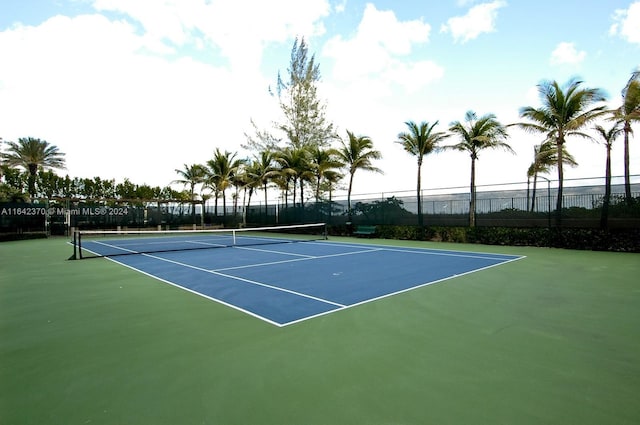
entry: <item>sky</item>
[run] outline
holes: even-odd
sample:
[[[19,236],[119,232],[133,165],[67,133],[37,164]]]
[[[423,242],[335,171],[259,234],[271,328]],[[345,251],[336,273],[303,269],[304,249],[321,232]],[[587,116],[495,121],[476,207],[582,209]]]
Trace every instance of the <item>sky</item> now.
[[[436,129],[445,132],[453,121],[463,121],[468,109],[482,115],[492,112],[502,124],[518,122],[521,106],[540,106],[536,85],[546,79],[565,84],[572,76],[584,81],[583,86],[601,88],[608,96],[609,107],[620,106],[621,91],[633,71],[640,68],[640,0],[424,0],[420,1],[288,0],[3,0],[0,4],[0,137],[6,142],[29,136],[48,141],[66,154],[67,168],[56,173],[73,177],[112,179],[164,187],[179,177],[175,170],[211,159],[216,148],[238,153],[240,159],[252,155],[240,147],[253,132],[251,120],[267,131],[280,116],[277,99],[268,94],[280,72],[286,75],[294,39],[303,36],[321,71],[318,94],[325,103],[327,116],[344,139],[347,131],[370,137],[383,158],[375,163],[385,174],[356,172],[353,193],[375,194],[416,189],[417,162],[396,143],[407,121],[439,123]],[[477,164],[477,185],[526,181],[526,171],[533,158],[533,147],[541,138],[511,127],[508,142],[515,152],[483,151]],[[426,156],[421,179],[424,188],[468,186],[471,160],[466,153],[451,151]],[[580,166],[565,171],[566,179],[604,176],[605,148],[599,143],[575,138],[566,145]],[[621,137],[613,149],[613,175],[623,175]],[[640,146],[636,138],[631,144],[631,173],[640,175]]]

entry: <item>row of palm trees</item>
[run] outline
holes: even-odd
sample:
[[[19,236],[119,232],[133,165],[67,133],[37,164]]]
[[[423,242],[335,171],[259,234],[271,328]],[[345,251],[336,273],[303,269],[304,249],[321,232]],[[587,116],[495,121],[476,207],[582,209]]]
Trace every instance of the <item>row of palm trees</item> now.
[[[398,135],[399,141],[406,151],[417,158],[418,168],[418,178],[417,191],[419,224],[422,225],[421,197],[421,170],[424,155],[441,150],[455,150],[467,152],[471,159],[471,168],[469,224],[475,226],[476,185],[475,180],[475,165],[481,151],[488,149],[502,149],[513,153],[513,149],[505,142],[508,138],[507,128],[513,126],[542,136],[543,141],[534,147],[534,160],[528,170],[528,176],[534,178],[534,193],[538,175],[556,168],[558,173],[558,186],[556,206],[556,222],[560,226],[562,213],[564,166],[577,166],[576,160],[566,151],[566,142],[569,136],[594,140],[587,130],[593,129],[606,146],[605,191],[601,224],[606,228],[611,194],[611,148],[614,141],[620,134],[624,134],[625,197],[628,203],[632,201],[629,164],[629,137],[632,133],[632,123],[640,121],[640,72],[634,72],[622,93],[623,101],[620,107],[608,110],[605,104],[606,97],[601,89],[582,87],[583,81],[571,78],[564,87],[554,81],[544,81],[538,85],[542,106],[536,108],[528,106],[520,109],[520,117],[527,121],[505,125],[501,124],[492,113],[479,117],[472,111],[467,112],[464,122],[457,121],[451,124],[448,133],[435,131],[436,121],[433,125],[426,122],[417,125],[413,122],[406,122],[409,131]],[[439,143],[452,136],[456,136],[460,142],[453,145],[443,146]],[[589,126],[599,119],[613,123],[611,128],[606,129],[601,125]],[[534,210],[534,199],[530,209]]]
[[[418,172],[417,181],[418,224],[423,225],[421,194],[421,169],[425,158],[428,154],[442,150],[454,150],[466,152],[471,158],[469,225],[475,226],[476,183],[475,178],[476,161],[481,151],[489,149],[500,149],[514,153],[508,142],[508,128],[513,126],[541,136],[541,143],[534,148],[534,159],[527,173],[534,181],[534,192],[538,175],[556,168],[558,173],[558,185],[556,211],[558,224],[561,220],[564,167],[578,165],[565,148],[568,138],[594,139],[588,132],[593,129],[606,146],[606,190],[603,212],[603,223],[605,223],[610,194],[611,148],[614,141],[620,134],[624,134],[625,196],[628,201],[632,200],[629,165],[629,139],[633,133],[632,124],[640,120],[640,72],[634,72],[622,92],[622,106],[608,110],[603,102],[607,99],[601,89],[585,88],[581,80],[571,79],[563,87],[555,81],[544,81],[538,85],[541,107],[522,107],[519,116],[526,121],[505,125],[499,122],[492,113],[478,117],[472,110],[466,113],[464,121],[454,121],[445,132],[436,130],[437,123],[406,121],[407,131],[399,133],[396,142],[417,159]],[[204,200],[214,197],[216,212],[218,199],[223,198],[223,216],[226,212],[227,190],[233,188],[234,212],[237,207],[241,190],[244,194],[243,205],[250,205],[252,194],[262,189],[267,205],[267,188],[274,184],[283,194],[286,208],[291,196],[294,204],[304,205],[305,187],[312,187],[317,202],[328,192],[329,198],[338,183],[348,172],[347,210],[351,221],[351,195],[355,174],[359,169],[375,172],[383,172],[373,163],[382,156],[374,147],[371,138],[348,131],[346,139],[339,139],[339,146],[334,148],[317,145],[289,146],[256,152],[251,159],[238,158],[238,154],[216,149],[212,158],[203,164],[184,165],[183,169],[174,170],[180,177],[173,182],[188,186],[191,201],[195,203],[197,196]],[[35,193],[35,173],[41,167],[58,168],[64,167],[64,155],[56,147],[38,139],[27,138],[7,143],[9,149],[1,154],[4,166],[20,166],[29,172],[29,193]],[[609,129],[601,125],[592,126],[596,120],[613,124]],[[444,146],[444,141],[451,137],[457,138],[457,143]]]
[[[213,158],[202,164],[184,164],[183,168],[174,170],[180,177],[172,182],[188,187],[193,202],[198,196],[204,201],[214,198],[214,211],[218,211],[218,199],[221,198],[223,203],[223,216],[226,215],[227,190],[233,187],[234,215],[236,211],[241,192],[243,193],[243,205],[250,205],[252,195],[259,190],[263,190],[265,207],[268,199],[268,188],[273,184],[280,190],[284,199],[285,208],[289,206],[289,199],[292,198],[292,205],[304,205],[305,187],[312,188],[316,202],[320,201],[326,193],[331,200],[332,193],[338,183],[344,176],[340,169],[346,170],[349,175],[348,198],[348,211],[351,211],[351,193],[356,170],[364,170],[378,172],[383,172],[373,165],[373,161],[381,158],[380,152],[374,149],[371,139],[366,136],[358,136],[348,130],[346,141],[340,141],[340,148],[325,148],[317,145],[291,146],[271,150],[267,149],[262,150],[249,159],[238,158],[238,154],[216,148]],[[200,193],[195,192],[199,186]]]
[[[602,103],[607,100],[603,90],[595,88],[582,88],[582,81],[571,79],[563,88],[555,81],[545,81],[538,86],[542,106],[538,108],[528,107],[521,108],[519,115],[529,121],[515,124],[522,129],[543,136],[543,142],[536,147],[534,161],[528,171],[528,176],[535,176],[539,173],[548,172],[550,168],[556,167],[558,175],[558,188],[556,206],[556,222],[561,223],[564,165],[577,166],[576,161],[567,153],[565,143],[569,137],[601,141],[606,147],[605,184],[605,193],[602,210],[601,225],[606,228],[611,194],[611,150],[613,142],[620,134],[624,134],[624,155],[625,199],[630,204],[633,200],[630,181],[629,146],[629,138],[633,133],[632,124],[640,121],[640,71],[635,71],[622,91],[622,104],[617,108],[609,109]],[[601,124],[591,125],[597,120],[609,122],[612,126],[606,130]],[[595,131],[597,138],[593,137],[587,130]]]

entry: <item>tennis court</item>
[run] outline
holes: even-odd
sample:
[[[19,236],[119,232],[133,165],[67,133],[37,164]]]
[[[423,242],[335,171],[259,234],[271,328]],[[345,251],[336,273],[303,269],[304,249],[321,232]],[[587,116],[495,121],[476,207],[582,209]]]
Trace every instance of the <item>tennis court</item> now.
[[[512,255],[426,249],[385,247],[356,243],[336,243],[317,237],[324,232],[308,232],[309,227],[288,227],[252,229],[246,231],[174,232],[135,233],[86,232],[82,238],[82,252],[100,256],[110,256],[113,261],[170,284],[244,312],[277,326],[284,326],[344,309],[523,258]],[[227,249],[206,249],[220,247]]]
[[[303,278],[287,278],[289,284],[314,278],[309,265],[330,260],[303,257],[337,254],[313,246],[361,250],[383,250],[343,256],[350,266],[359,257],[389,254],[388,268],[401,259],[423,269],[421,282],[428,283],[430,269],[420,263],[437,260],[436,269],[447,259],[464,259],[440,254],[473,252],[472,256],[525,258],[463,275],[451,280],[319,316],[288,326],[277,326],[116,263],[146,258],[142,255],[114,256],[111,260],[66,261],[71,249],[68,237],[0,243],[0,424],[47,424],[259,424],[264,425],[457,424],[637,424],[640,420],[640,337],[639,255],[620,253],[331,237],[327,240],[245,247],[276,251],[294,248],[304,267],[278,257],[279,266],[303,270]],[[223,268],[257,265],[252,250],[235,248],[192,250],[188,258],[203,255],[203,264],[191,260],[189,265],[218,271]],[[155,267],[182,274],[189,268],[154,259]],[[374,261],[365,262],[376,273],[390,274]],[[163,257],[180,253],[158,252],[149,255]]]

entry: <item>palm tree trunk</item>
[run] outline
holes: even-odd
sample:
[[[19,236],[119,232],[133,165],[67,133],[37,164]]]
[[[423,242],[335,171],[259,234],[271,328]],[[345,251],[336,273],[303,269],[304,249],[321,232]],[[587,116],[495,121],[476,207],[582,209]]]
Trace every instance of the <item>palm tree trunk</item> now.
[[[244,214],[244,225],[246,228],[247,222],[247,215],[249,211],[251,203],[251,199],[253,192],[253,188],[249,189],[249,192],[247,201]]]
[[[28,169],[29,173],[28,180],[28,190],[33,202],[33,198],[35,198],[36,194],[36,189],[35,185],[37,173],[37,164],[28,164]]]
[[[292,203],[293,208],[295,208],[296,204],[296,198],[297,182],[297,178],[294,178],[293,181],[293,187],[292,192],[293,196]]]
[[[469,227],[475,227],[475,210],[476,198],[475,175],[475,158],[472,154],[471,161],[472,159],[471,166],[471,180],[470,195],[469,218]]]
[[[348,191],[348,200],[347,198],[348,204],[347,209],[348,217],[347,221],[350,222],[352,221],[352,215],[351,200],[352,182],[353,184],[354,173],[350,173],[350,177]]]
[[[246,225],[246,216],[247,206],[246,202],[247,194],[247,187],[245,186],[243,191],[242,210],[242,226],[245,227]]]
[[[420,160],[418,162],[417,185],[417,204],[418,224],[421,228],[423,225],[422,202],[421,197],[421,166],[422,164]]]
[[[267,222],[268,217],[267,198],[267,183],[264,183],[263,186],[264,192],[264,196],[265,214],[265,225]]]
[[[531,207],[530,211],[533,213],[535,210],[536,195],[537,187],[537,172],[535,172],[534,175],[532,191],[531,200]]]
[[[290,178],[286,176],[285,183],[284,197],[285,203],[285,209],[288,209],[288,198],[289,194]]]
[[[226,198],[225,189],[223,189],[222,192],[223,210],[223,214],[222,214],[226,219]]]
[[[561,228],[562,216],[563,194],[563,147],[564,141],[561,135],[557,142],[557,157],[558,165],[557,163],[558,175],[558,188],[556,206],[556,225]]]
[[[526,210],[528,211],[532,210],[530,208],[530,179],[529,175],[527,181],[527,185],[526,204],[527,202]]]
[[[624,128],[624,168],[625,190],[625,199],[627,203],[630,203],[632,198],[630,178],[630,158],[629,145],[629,133],[631,133],[631,128],[630,123],[626,122]]]
[[[611,191],[611,145],[607,144],[606,168],[605,173],[605,193],[604,197],[603,202],[600,225],[602,229],[608,228],[608,213],[610,201]]]
[[[304,206],[304,200],[303,187],[304,185],[302,177],[300,180],[300,205],[302,209]]]

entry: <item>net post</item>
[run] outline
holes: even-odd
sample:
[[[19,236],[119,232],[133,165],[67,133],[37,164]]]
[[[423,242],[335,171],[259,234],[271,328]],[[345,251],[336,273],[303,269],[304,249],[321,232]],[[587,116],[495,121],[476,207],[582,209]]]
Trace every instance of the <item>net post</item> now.
[[[324,223],[323,228],[323,238],[324,240],[328,240],[328,228],[327,223]]]
[[[78,259],[77,254],[77,249],[76,230],[74,229],[72,229],[72,236],[73,252],[72,256],[68,259],[70,260],[74,260]]]
[[[81,234],[79,230],[77,230],[77,239],[78,253],[79,259],[82,259],[82,249]]]

